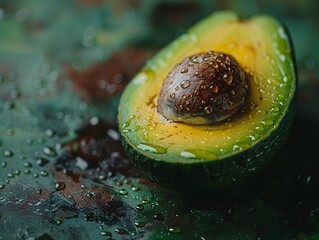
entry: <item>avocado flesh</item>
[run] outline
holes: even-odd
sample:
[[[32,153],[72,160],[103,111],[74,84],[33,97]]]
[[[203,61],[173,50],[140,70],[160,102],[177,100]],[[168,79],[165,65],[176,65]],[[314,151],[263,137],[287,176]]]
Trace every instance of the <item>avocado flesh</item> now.
[[[288,35],[282,25],[269,16],[256,16],[247,20],[240,20],[233,12],[220,12],[212,15],[200,22],[183,35],[159,52],[136,76],[126,88],[120,102],[118,119],[120,131],[124,145],[132,161],[151,179],[169,187],[177,189],[183,185],[170,180],[169,172],[175,173],[185,181],[189,173],[198,171],[201,184],[205,184],[207,189],[216,188],[224,188],[243,181],[271,158],[283,143],[290,128],[293,102],[296,85],[296,78],[291,46]],[[222,52],[232,55],[250,76],[248,110],[241,116],[217,125],[202,125],[197,126],[169,121],[161,116],[158,112],[156,106],[158,92],[166,76],[172,67],[187,57],[202,52],[206,52],[211,50]],[[240,165],[240,173],[233,165]],[[155,173],[162,170],[164,174]],[[199,187],[194,183],[194,188]]]

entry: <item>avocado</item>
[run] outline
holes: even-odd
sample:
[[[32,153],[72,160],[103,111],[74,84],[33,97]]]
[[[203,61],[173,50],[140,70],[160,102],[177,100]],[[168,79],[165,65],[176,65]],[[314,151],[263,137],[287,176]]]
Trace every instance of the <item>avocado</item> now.
[[[212,14],[197,24],[162,50],[148,62],[127,86],[121,97],[118,118],[119,130],[124,147],[130,159],[150,180],[158,183],[162,186],[182,192],[200,192],[220,190],[236,187],[248,180],[266,165],[274,157],[286,140],[292,124],[294,103],[297,79],[292,46],[287,29],[272,17],[264,15],[260,15],[244,20],[239,19],[235,12],[223,11]]]

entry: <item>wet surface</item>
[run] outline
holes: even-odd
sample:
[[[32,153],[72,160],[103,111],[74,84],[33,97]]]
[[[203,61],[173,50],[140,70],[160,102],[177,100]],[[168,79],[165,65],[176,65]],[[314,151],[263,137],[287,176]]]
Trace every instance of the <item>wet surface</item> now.
[[[211,239],[315,239],[319,237],[319,170],[317,144],[319,113],[318,106],[319,77],[318,64],[319,48],[307,43],[317,42],[319,34],[313,30],[318,23],[318,19],[312,10],[315,3],[297,1],[284,16],[285,5],[279,4],[255,2],[241,8],[230,1],[213,4],[208,1],[174,4],[173,8],[178,14],[173,17],[168,7],[157,1],[147,3],[142,1],[117,1],[110,3],[99,1],[32,1],[0,1],[0,238],[5,239]],[[235,10],[246,16],[261,11],[271,13],[287,24],[295,41],[299,74],[299,89],[294,128],[288,142],[276,160],[254,179],[235,192],[192,196],[182,196],[153,184],[143,177],[129,161],[122,148],[117,131],[116,118],[119,96],[125,85],[148,58],[176,34],[176,27],[185,28],[203,15],[224,6]],[[161,18],[165,16],[175,23],[169,28]]]

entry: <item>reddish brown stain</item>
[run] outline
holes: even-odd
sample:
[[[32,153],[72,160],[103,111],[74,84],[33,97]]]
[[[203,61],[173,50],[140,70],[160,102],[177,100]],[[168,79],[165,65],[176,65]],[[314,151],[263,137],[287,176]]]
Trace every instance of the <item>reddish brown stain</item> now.
[[[101,99],[106,99],[119,94],[124,88],[127,83],[140,68],[144,64],[145,60],[151,56],[151,52],[146,50],[131,48],[127,48],[115,53],[105,61],[93,64],[83,71],[76,70],[70,67],[67,72],[74,85],[74,89],[78,92],[85,98],[88,100]]]

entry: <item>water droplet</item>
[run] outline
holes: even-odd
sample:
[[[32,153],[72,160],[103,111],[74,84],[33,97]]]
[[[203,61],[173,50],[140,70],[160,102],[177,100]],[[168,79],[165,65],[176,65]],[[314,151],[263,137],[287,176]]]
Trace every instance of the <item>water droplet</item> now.
[[[187,151],[183,151],[179,154],[183,157],[186,158],[196,158],[195,154],[192,153]]]
[[[181,71],[181,73],[187,73],[188,71],[188,69],[186,68],[182,68]]]
[[[306,180],[307,185],[310,181],[311,181],[312,177],[313,176],[309,175]]]
[[[212,86],[210,88],[212,89],[213,93],[218,93],[219,89],[217,85]]]
[[[200,71],[196,71],[195,74],[196,77],[201,78],[203,77],[203,73]]]
[[[198,159],[206,159],[213,160],[218,158],[218,156],[213,152],[205,150],[197,149],[189,149],[182,151],[180,155],[185,158],[193,159],[197,158]]]
[[[101,181],[106,180],[106,176],[104,175],[99,175],[98,179],[99,177],[99,180],[103,180]]]
[[[182,229],[180,227],[174,226],[176,227],[172,227],[168,229],[169,232],[174,234],[178,234],[182,232]]]
[[[266,129],[262,126],[264,125],[258,125],[258,127],[257,125],[255,129],[261,131],[265,130]]]
[[[35,173],[33,175],[34,178],[38,178],[39,176],[39,174]]]
[[[64,182],[57,182],[56,181],[55,186],[56,191],[60,191],[65,189],[66,186]]]
[[[120,228],[116,228],[115,227],[114,232],[120,235],[128,235],[128,232],[125,230]]]
[[[179,89],[179,87],[177,85],[175,88],[175,91],[178,91]]]
[[[4,160],[2,163],[1,161],[1,167],[4,168],[8,165],[7,164]]]
[[[5,187],[5,185],[4,184],[0,184],[0,189],[4,189]]]
[[[49,160],[48,160],[44,158],[38,158],[36,161],[36,163],[37,165],[42,167],[46,165],[48,162],[49,164]]]
[[[173,100],[175,97],[175,93],[171,93],[170,96]]]
[[[137,145],[138,148],[144,151],[146,151],[159,154],[163,154],[167,152],[167,149],[163,147],[154,145],[152,144],[151,144],[142,143]]]
[[[226,83],[226,84],[230,85],[232,83],[233,79],[233,77],[231,75],[225,74],[223,75],[223,79]]]
[[[140,188],[135,186],[132,186],[131,190],[132,188],[132,192],[133,190],[135,192],[140,190]]]
[[[93,196],[95,195],[94,192],[88,192],[87,194],[86,192],[86,197],[89,198],[95,197]]]
[[[54,135],[54,131],[51,129],[46,129],[45,131],[45,135],[48,137],[52,137]]]
[[[9,110],[14,109],[15,105],[14,102],[10,101],[6,101],[4,104],[4,108]]]
[[[216,69],[218,68],[218,63],[216,62],[210,62],[209,65]]]
[[[136,207],[137,210],[143,210],[144,208],[145,207],[141,204],[137,204]]]
[[[18,169],[14,171],[15,176],[16,175],[20,175],[21,171],[20,173],[20,169],[19,171]]]
[[[160,221],[163,221],[164,220],[164,216],[160,213],[156,213],[153,215],[153,219]]]
[[[6,157],[13,157],[13,155],[14,155],[12,151],[8,149],[6,149],[3,151],[3,155]]]
[[[273,107],[271,110],[273,113],[278,114],[280,110],[279,107]]]
[[[206,114],[210,114],[213,110],[214,109],[210,106],[206,106],[204,109],[204,110]]]
[[[89,121],[90,125],[95,126],[100,122],[100,120],[98,116],[94,116],[90,118]]]
[[[63,224],[63,220],[60,219],[56,221],[56,224],[59,225]]]
[[[53,157],[57,155],[55,150],[52,148],[48,146],[44,146],[42,150],[42,151],[46,156]]]
[[[12,173],[8,173],[7,176],[9,178],[13,178],[15,175]]]
[[[29,162],[26,162],[22,165],[27,168],[31,168],[32,166],[33,165]]]
[[[32,172],[28,169],[25,169],[24,172],[26,174],[30,174]]]
[[[266,126],[270,126],[274,124],[274,121],[271,119],[267,119],[269,120],[260,121],[260,123]]]
[[[26,141],[26,142],[28,145],[32,144],[33,140],[31,138],[27,138]]]
[[[122,189],[118,192],[122,195],[127,195],[128,193],[126,189]]]
[[[189,87],[190,85],[190,81],[188,80],[183,80],[180,85],[183,89],[185,89]]]
[[[40,170],[40,175],[45,177],[49,175],[49,174],[46,170],[42,170],[41,172]]]
[[[145,226],[145,222],[141,221],[138,221],[134,223],[135,226],[139,228],[144,227]]]
[[[107,239],[111,239],[112,237],[112,233],[111,232],[102,230],[100,233],[101,236],[107,237]]]

